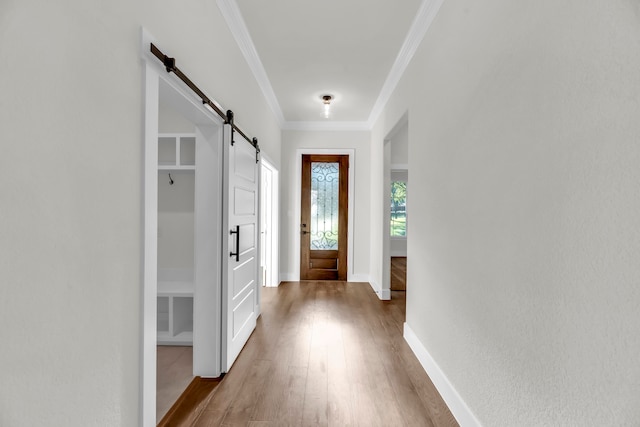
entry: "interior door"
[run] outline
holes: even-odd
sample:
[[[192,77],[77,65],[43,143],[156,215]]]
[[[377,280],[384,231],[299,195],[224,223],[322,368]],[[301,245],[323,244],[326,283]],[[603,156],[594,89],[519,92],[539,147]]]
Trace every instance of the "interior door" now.
[[[225,205],[223,222],[227,237],[224,241],[223,255],[226,259],[223,263],[223,293],[222,297],[223,307],[222,371],[227,372],[235,360],[255,328],[258,311],[258,283],[259,261],[258,236],[259,220],[259,165],[257,161],[256,149],[249,143],[238,135],[234,139],[231,125],[224,125],[224,166],[225,170],[224,197]]]
[[[301,239],[300,268],[301,280],[347,280],[348,177],[349,159],[348,155],[303,155],[302,159],[301,196],[301,220],[300,227]]]

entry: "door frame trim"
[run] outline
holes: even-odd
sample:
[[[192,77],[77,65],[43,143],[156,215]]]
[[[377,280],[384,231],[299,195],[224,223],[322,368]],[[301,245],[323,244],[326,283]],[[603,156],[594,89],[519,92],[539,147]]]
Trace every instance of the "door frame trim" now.
[[[355,193],[355,149],[323,149],[304,148],[300,149],[296,149],[296,160],[295,173],[296,173],[294,217],[295,221],[288,225],[294,238],[294,246],[295,250],[294,257],[294,280],[300,281],[300,238],[299,221],[301,214],[301,190],[302,156],[318,154],[321,155],[349,155],[348,187],[349,185],[348,201],[348,233],[347,242],[348,246],[347,251],[347,281],[356,281],[353,267],[354,259],[354,217]]]
[[[271,271],[267,273],[267,282],[262,286],[271,287],[277,287],[280,283],[280,276],[279,261],[280,263],[279,251],[280,213],[279,215],[280,201],[280,172],[278,168],[275,164],[268,156],[261,152],[261,169],[267,169],[272,173],[271,202],[271,207],[272,227],[270,235],[271,246],[268,248],[261,248],[261,251],[270,250],[272,259],[270,267]],[[264,196],[261,192],[261,198]]]
[[[141,249],[142,262],[140,303],[141,307],[140,355],[139,424],[144,427],[155,427],[160,420],[156,420],[157,316],[157,281],[158,205],[158,133],[159,119],[158,114],[161,97],[161,86],[167,89],[165,95],[172,97],[167,100],[192,122],[197,134],[205,129],[220,128],[220,140],[214,141],[215,137],[201,139],[218,144],[222,150],[221,134],[223,121],[209,109],[202,104],[175,74],[168,74],[148,49],[149,43],[157,43],[156,39],[145,29],[141,27],[142,88],[142,164],[143,168],[141,188],[142,194],[142,214],[141,221],[143,228],[141,237],[143,245]],[[220,353],[220,325],[212,325],[210,330],[196,330],[200,322],[195,319],[197,307],[202,299],[212,295],[203,291],[198,281],[194,280],[194,340],[201,341],[196,335],[206,335],[206,346],[209,350],[214,344],[216,353]],[[219,371],[219,357],[215,361],[203,350],[203,363],[198,363],[196,353],[202,350],[194,348],[194,374],[197,369],[214,369],[213,376]],[[213,292],[219,294],[221,290],[221,276],[216,276]],[[217,302],[213,316],[219,316],[222,310],[221,301]],[[222,157],[218,161],[218,170],[222,169]],[[218,232],[222,234],[222,229],[218,226]],[[216,187],[218,192],[223,189]],[[221,181],[215,184],[221,186]]]

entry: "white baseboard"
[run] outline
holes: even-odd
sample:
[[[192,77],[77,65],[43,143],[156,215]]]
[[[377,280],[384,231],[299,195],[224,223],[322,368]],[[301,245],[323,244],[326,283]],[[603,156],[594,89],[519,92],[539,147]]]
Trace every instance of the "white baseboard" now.
[[[369,276],[365,274],[352,274],[348,276],[348,281],[351,282],[369,282]]]
[[[380,287],[376,281],[371,278],[369,278],[368,282],[375,293],[378,294],[380,293]]]
[[[280,280],[283,281],[297,281],[300,279],[293,273],[280,273]]]
[[[420,362],[438,391],[461,427],[481,427],[480,423],[450,382],[444,373],[415,334],[409,325],[405,321],[404,326],[404,338]]]
[[[407,257],[407,252],[405,251],[390,251],[390,257]]]
[[[391,298],[390,290],[388,289],[381,289],[381,287],[376,281],[371,278],[369,278],[368,282],[373,290],[377,295],[380,300],[390,300]]]

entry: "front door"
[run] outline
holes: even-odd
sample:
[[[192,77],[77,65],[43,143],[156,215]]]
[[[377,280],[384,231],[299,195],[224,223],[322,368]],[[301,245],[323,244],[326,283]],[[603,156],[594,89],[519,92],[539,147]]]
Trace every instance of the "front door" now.
[[[301,253],[300,280],[339,280],[346,281],[347,277],[348,180],[349,155],[302,155],[301,198],[301,221],[300,226],[301,240]]]

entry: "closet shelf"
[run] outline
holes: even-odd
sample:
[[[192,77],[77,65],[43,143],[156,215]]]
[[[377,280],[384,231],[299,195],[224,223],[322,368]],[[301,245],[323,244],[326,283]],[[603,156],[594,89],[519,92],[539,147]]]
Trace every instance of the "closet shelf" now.
[[[188,133],[182,134],[164,134],[160,133],[158,137],[158,170],[195,170],[196,139],[195,134]]]
[[[185,166],[165,165],[158,165],[158,171],[161,172],[168,172],[181,173],[179,172],[193,173],[195,170],[195,166]]]

